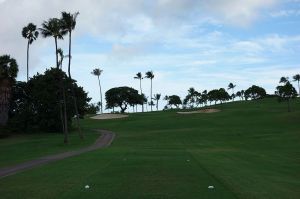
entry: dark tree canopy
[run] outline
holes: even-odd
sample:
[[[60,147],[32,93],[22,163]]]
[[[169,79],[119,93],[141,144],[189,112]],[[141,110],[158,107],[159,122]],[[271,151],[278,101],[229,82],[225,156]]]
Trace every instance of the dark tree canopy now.
[[[182,102],[179,96],[175,95],[170,95],[172,96],[166,96],[165,99],[166,100],[168,101],[168,105],[172,107],[173,105],[177,108],[179,108],[179,105],[183,104],[182,103]]]
[[[9,107],[11,99],[11,90],[12,86],[14,83],[18,73],[18,66],[16,60],[12,58],[8,55],[2,55],[4,56],[0,56],[0,126],[4,126],[7,124],[8,118]]]
[[[252,86],[245,91],[244,96],[247,101],[249,98],[252,99],[260,99],[266,97],[266,92],[264,88],[254,85]]]
[[[297,92],[295,88],[293,86],[288,80],[285,84],[286,85],[281,86],[277,86],[276,88],[276,92],[275,92],[278,97],[279,97],[279,101],[287,101],[288,103],[288,110],[290,113],[290,99],[298,97],[297,96]]]
[[[69,125],[72,121],[72,118],[75,114],[74,106],[71,91],[71,86],[73,86],[77,100],[78,110],[80,115],[84,114],[87,104],[91,100],[87,96],[87,94],[82,87],[77,86],[74,80],[67,78],[66,74],[60,70],[55,68],[46,71],[45,74],[38,74],[34,76],[27,83],[23,82],[17,82],[13,89],[13,101],[10,113],[11,118],[9,122],[11,126],[16,126],[25,130],[34,128],[46,131],[54,131],[56,132],[61,131],[61,119],[59,105],[62,101],[60,97],[61,96],[60,81],[59,81],[62,77],[66,90],[67,112],[68,117],[67,118]]]
[[[109,90],[105,93],[106,104],[106,108],[110,109],[111,108],[118,107],[120,108],[122,113],[124,113],[129,105],[132,106],[138,104],[142,104],[143,102],[143,98],[139,93],[138,95],[138,91],[132,88],[128,87],[117,87]]]

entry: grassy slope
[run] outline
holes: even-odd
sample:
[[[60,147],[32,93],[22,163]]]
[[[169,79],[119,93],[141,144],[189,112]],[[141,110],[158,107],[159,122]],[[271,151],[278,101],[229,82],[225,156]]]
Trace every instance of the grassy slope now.
[[[132,114],[129,118],[111,121],[104,121],[86,120],[83,124],[85,129],[104,128],[117,132],[117,137],[112,147],[96,151],[54,163],[6,178],[0,180],[0,192],[2,197],[7,198],[244,198],[272,198],[277,199],[300,198],[300,148],[299,144],[300,138],[299,122],[300,118],[300,103],[292,105],[298,109],[290,113],[286,113],[286,104],[278,104],[273,98],[259,102],[245,102],[231,103],[221,106],[222,112],[210,114],[184,115],[178,115],[173,111],[156,113]],[[82,187],[88,183],[92,189],[86,190]],[[208,184],[217,187],[213,190],[207,189]]]
[[[84,141],[81,140],[76,132],[74,132],[68,136],[70,141],[68,145],[63,144],[63,135],[59,134],[50,133],[22,135],[15,135],[5,139],[0,139],[0,167],[4,167],[12,165],[37,158],[45,155],[54,154],[67,151],[74,150],[90,145],[98,138],[100,134],[96,132],[89,131]]]

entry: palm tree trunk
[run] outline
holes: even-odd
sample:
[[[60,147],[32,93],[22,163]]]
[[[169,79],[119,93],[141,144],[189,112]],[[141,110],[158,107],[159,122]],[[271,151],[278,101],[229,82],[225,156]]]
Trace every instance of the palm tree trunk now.
[[[157,112],[158,110],[158,99],[156,104]]]
[[[151,80],[151,87],[150,100],[151,111],[152,113],[152,78]]]
[[[64,135],[65,135],[64,139],[64,143],[67,144],[68,142],[68,128],[67,113],[66,98],[65,92],[65,88],[63,84],[63,81],[61,81],[62,91],[63,98],[64,108],[63,106],[64,114]]]
[[[69,51],[68,58],[69,56],[68,65],[68,73],[70,79],[71,77],[71,73],[70,69],[71,65],[71,41],[72,35],[70,30],[69,35]]]
[[[28,39],[27,50],[27,83],[29,79],[29,47],[30,43]]]
[[[79,132],[79,136],[81,139],[85,139],[84,138],[81,128],[79,120],[79,113],[77,103],[77,99],[75,93],[74,87],[72,85],[71,89],[72,95],[74,96],[72,96],[74,103],[75,112],[76,116],[76,120],[77,126]]]
[[[55,45],[56,59],[56,64],[58,70],[59,68],[58,55],[57,49],[58,51],[57,42],[57,37],[54,37],[55,41]]]
[[[62,130],[64,134],[65,132],[65,128],[64,121],[63,110],[61,100],[59,100],[60,114],[61,121],[62,125]]]
[[[72,85],[71,89],[72,95],[72,99],[73,97],[75,111],[76,117],[76,121],[79,134],[80,139],[84,139],[83,133],[82,133],[79,120],[79,113],[77,104],[77,100],[74,89],[73,84]],[[70,69],[71,71],[71,41],[72,35],[70,30],[69,35],[69,52],[68,69],[68,75],[71,82],[72,80],[71,73]]]
[[[103,113],[103,109],[102,98],[102,93],[100,79],[98,75],[98,79],[100,94],[100,103],[101,109],[101,113]]]
[[[300,96],[300,90],[299,79],[298,82],[298,89],[299,91],[298,96]]]
[[[141,96],[142,94],[142,90],[141,81],[142,79],[140,77],[140,86]],[[142,112],[144,112],[144,103],[142,103]]]

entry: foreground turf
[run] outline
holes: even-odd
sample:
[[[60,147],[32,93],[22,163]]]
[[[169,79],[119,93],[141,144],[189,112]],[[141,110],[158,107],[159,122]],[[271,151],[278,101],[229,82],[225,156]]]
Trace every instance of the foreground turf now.
[[[112,147],[88,153],[44,166],[9,177],[0,180],[0,192],[2,198],[240,198],[244,199],[259,198],[272,198],[277,199],[300,198],[300,130],[299,126],[300,116],[300,105],[298,101],[293,103],[295,110],[291,113],[286,112],[286,105],[277,103],[275,98],[257,102],[242,102],[226,104],[218,107],[223,111],[218,113],[190,115],[178,115],[174,111],[138,114],[132,114],[129,118],[111,121],[84,120],[83,124],[86,131],[97,128],[103,128],[115,131],[117,135]],[[83,189],[86,184],[90,185],[91,189]],[[206,187],[212,185],[216,188],[211,190]]]
[[[63,142],[63,138],[62,134],[51,133],[47,133],[37,134],[39,133],[31,134],[25,134],[13,135],[9,137],[4,139],[0,139],[0,167],[3,167],[13,165],[47,155],[60,153],[62,152],[79,149],[90,145],[98,138],[100,134],[95,131],[88,131],[83,142],[75,131],[69,136],[69,144],[65,145]]]

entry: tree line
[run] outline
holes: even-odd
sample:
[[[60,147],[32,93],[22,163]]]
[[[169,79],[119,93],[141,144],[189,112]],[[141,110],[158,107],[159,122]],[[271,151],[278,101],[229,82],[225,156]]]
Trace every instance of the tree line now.
[[[57,131],[61,130],[64,134],[64,143],[68,143],[68,132],[74,115],[80,138],[83,139],[83,135],[80,127],[79,116],[89,109],[87,104],[90,100],[84,90],[76,84],[76,80],[72,79],[71,73],[72,47],[72,34],[76,26],[76,22],[79,12],[72,13],[66,12],[61,12],[60,18],[51,18],[43,22],[39,29],[35,24],[30,23],[22,29],[21,34],[27,41],[27,60],[26,64],[27,74],[27,82],[17,82],[16,79],[18,72],[18,65],[16,60],[7,55],[0,56],[0,97],[1,101],[0,108],[0,126],[6,126],[8,122],[10,123],[25,121],[21,126],[43,129],[50,131]],[[49,69],[43,74],[37,74],[30,78],[29,71],[30,46],[38,38],[40,34],[44,38],[54,38],[56,67]],[[59,40],[62,40],[68,36],[68,54],[65,56],[63,51],[59,46]],[[68,62],[67,75],[62,69],[64,58],[68,58]]]
[[[6,126],[8,122],[10,126],[18,127],[23,130],[30,129],[53,131],[62,131],[64,134],[64,142],[68,144],[68,132],[74,115],[79,135],[83,140],[83,136],[78,118],[88,111],[94,112],[99,111],[103,112],[103,104],[100,77],[103,72],[100,68],[96,68],[91,72],[98,78],[100,98],[98,105],[88,104],[91,99],[87,97],[87,93],[80,87],[76,83],[71,74],[72,46],[72,35],[76,26],[76,22],[79,12],[72,13],[62,12],[60,18],[51,18],[43,22],[39,29],[35,24],[30,23],[22,29],[21,34],[27,40],[26,59],[26,82],[17,82],[16,78],[19,71],[17,61],[9,55],[0,55],[0,127]],[[182,101],[178,95],[165,96],[164,99],[168,102],[164,109],[174,108],[191,108],[204,106],[220,103],[225,103],[238,97],[242,100],[255,100],[263,98],[267,95],[264,88],[254,85],[245,90],[234,91],[236,85],[229,83],[227,89],[223,88],[200,91],[190,88],[187,95]],[[119,107],[122,113],[130,106],[137,110],[138,105],[142,106],[142,112],[144,112],[144,105],[148,110],[148,104],[153,112],[153,105],[158,111],[158,104],[162,94],[153,94],[153,83],[154,75],[153,71],[147,71],[144,76],[140,71],[133,78],[139,80],[139,88],[140,92],[132,88],[124,86],[125,87],[111,88],[105,93],[106,105],[105,109],[113,109]],[[56,67],[46,70],[44,74],[37,74],[30,78],[30,46],[38,39],[41,34],[43,38],[54,38]],[[279,82],[275,94],[280,101],[286,101],[288,105],[288,109],[290,112],[290,101],[297,96],[297,92],[287,77],[282,77]],[[142,89],[142,80],[145,78],[150,80],[150,97],[146,96]],[[68,52],[67,56],[59,46],[59,41],[63,39],[68,36]],[[300,75],[297,74],[291,78],[298,83],[299,94],[300,92]],[[63,62],[66,57],[68,61],[67,73],[63,71]]]

